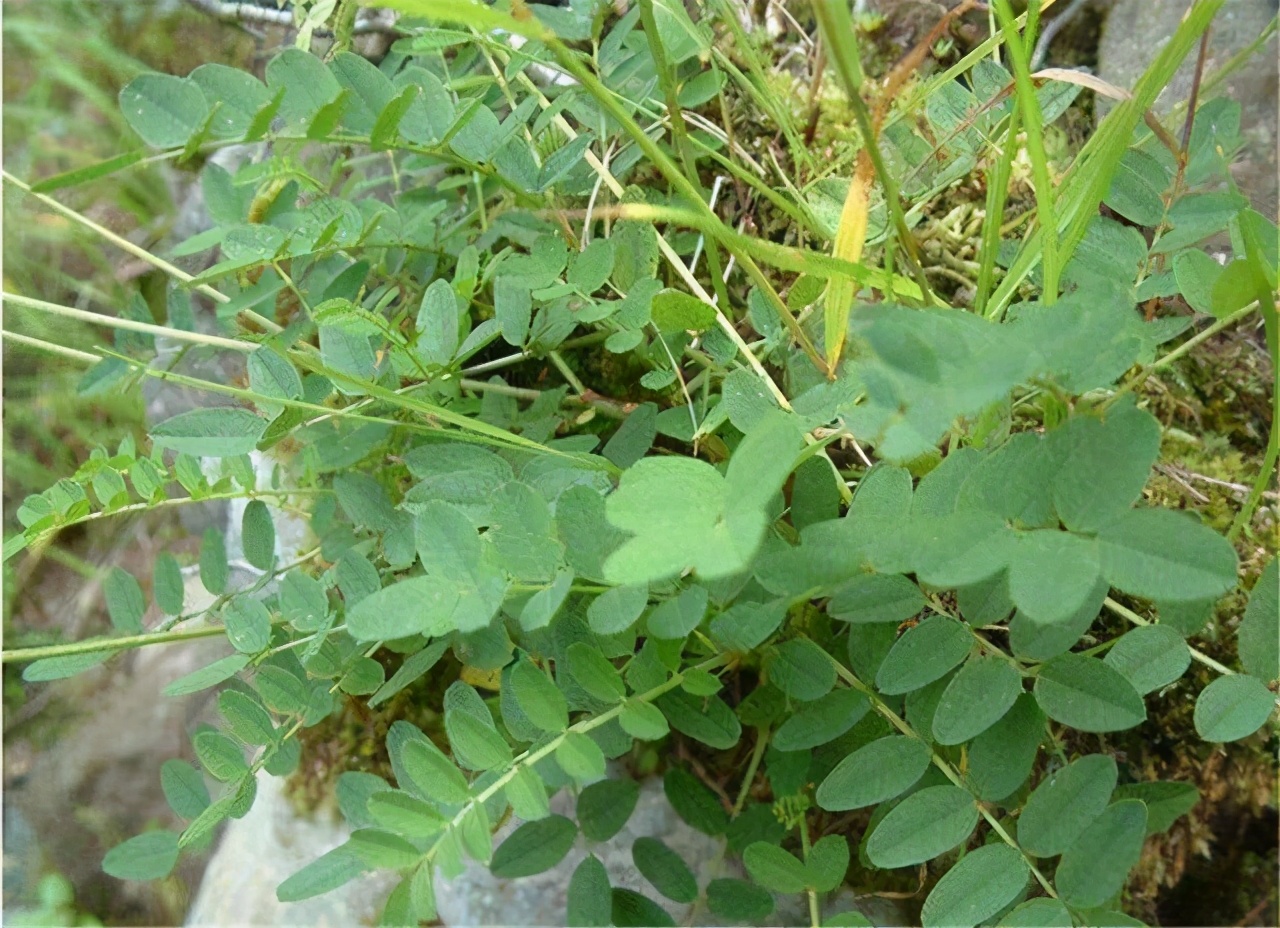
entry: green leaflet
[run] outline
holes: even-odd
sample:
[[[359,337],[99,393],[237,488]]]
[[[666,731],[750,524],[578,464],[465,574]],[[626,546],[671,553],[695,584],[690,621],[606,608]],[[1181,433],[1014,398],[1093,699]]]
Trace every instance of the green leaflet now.
[[[788,894],[803,892],[808,882],[809,875],[804,863],[780,847],[762,842],[758,842],[747,847],[743,855],[743,862],[753,881],[772,892]]]
[[[866,853],[872,864],[886,869],[914,865],[936,857],[963,842],[970,834],[978,821],[979,813],[973,798],[968,792],[952,785],[926,787],[909,796],[891,810],[876,826],[866,843]]]
[[[974,644],[973,638],[964,624],[940,615],[934,615],[908,630],[895,642],[875,675],[876,688],[888,695],[903,694],[924,686],[941,677],[966,658]]]
[[[634,738],[644,741],[654,741],[663,737],[669,732],[669,726],[661,710],[649,703],[637,701],[628,701],[618,719],[621,728]]]
[[[269,745],[274,743],[276,735],[274,724],[270,716],[258,701],[243,693],[235,690],[227,690],[220,694],[218,701],[219,711],[228,722],[228,730],[240,740],[249,745]]]
[[[676,925],[665,909],[641,894],[631,890],[615,887],[612,891],[612,904],[611,915],[612,923],[619,928],[663,928]]]
[[[1018,834],[1020,846],[1037,857],[1050,857],[1064,852],[1106,808],[1116,784],[1118,775],[1115,761],[1110,756],[1095,754],[1079,758],[1064,768],[1048,776],[1031,794],[1020,817]]]
[[[151,592],[155,595],[156,603],[167,616],[180,616],[186,598],[187,592],[182,580],[182,569],[178,565],[178,559],[168,552],[160,552],[156,557],[155,569],[151,574]]]
[[[1102,526],[1098,535],[1099,557],[1103,575],[1110,584],[1130,594],[1170,602],[1216,598],[1235,586],[1237,557],[1234,550],[1226,540],[1196,521],[1170,510],[1136,509]]]
[[[142,632],[142,619],[146,606],[140,585],[132,574],[119,567],[113,567],[107,573],[103,583],[103,589],[109,614],[112,624],[117,630],[125,633],[134,634]]]
[[[1271,680],[1280,677],[1280,602],[1280,561],[1273,557],[1266,565],[1251,591],[1248,604],[1237,632],[1237,646],[1241,662],[1249,673],[1263,680]]]
[[[222,616],[228,639],[236,650],[246,654],[257,654],[266,648],[270,641],[271,629],[271,617],[266,607],[258,600],[246,595],[241,595],[232,599],[222,610]]]
[[[42,682],[67,678],[77,675],[103,663],[118,652],[110,650],[99,651],[57,656],[34,661],[23,670],[22,679],[27,682]]]
[[[1225,742],[1238,740],[1252,734],[1264,725],[1276,709],[1275,696],[1259,679],[1246,674],[1233,674],[1214,679],[1200,694],[1195,705],[1194,722],[1197,731],[1206,741]]]
[[[1114,803],[1097,817],[1064,853],[1055,876],[1055,883],[1062,899],[1072,906],[1087,908],[1100,906],[1122,889],[1127,880],[1129,871],[1138,862],[1146,832],[1147,811],[1142,802],[1130,799]]]
[[[1141,697],[1125,677],[1099,659],[1076,654],[1065,654],[1044,665],[1037,676],[1034,690],[1036,699],[1048,717],[1082,731],[1102,732],[1121,730],[1134,727],[1146,719],[1146,709]]]
[[[539,820],[550,814],[550,809],[546,786],[538,775],[526,766],[517,767],[514,775],[505,787],[504,794],[511,806],[514,814],[527,821]]]
[[[1172,628],[1161,625],[1134,628],[1122,635],[1105,655],[1104,662],[1122,674],[1140,695],[1145,695],[1179,679],[1190,664],[1191,656],[1183,636]]]
[[[165,687],[164,692],[166,696],[180,696],[200,691],[216,685],[232,677],[249,664],[250,656],[246,654],[234,654],[218,660],[170,683]]]
[[[836,683],[836,669],[831,659],[817,644],[806,638],[796,638],[782,643],[777,647],[767,665],[770,681],[785,693],[797,700],[811,701],[826,695]]]
[[[829,600],[827,608],[832,617],[852,623],[885,622],[899,623],[919,613],[927,601],[917,585],[901,575],[872,574],[856,578],[842,585]]]
[[[677,903],[691,903],[697,898],[698,884],[693,872],[681,857],[660,840],[650,837],[640,837],[632,845],[632,856],[636,868],[653,887],[663,896]]]
[[[830,811],[843,811],[877,804],[903,793],[918,781],[930,764],[930,750],[920,739],[893,734],[867,744],[843,759],[819,785],[815,798],[819,806]]]
[[[367,641],[399,638],[415,634],[437,636],[453,630],[459,606],[460,593],[448,578],[426,576],[399,581],[360,600],[347,614],[348,631],[356,640]]]
[[[701,622],[705,614],[708,602],[708,592],[703,586],[693,585],[686,588],[676,597],[661,603],[650,613],[647,623],[648,633],[658,639],[682,639],[693,631]]]
[[[193,80],[152,73],[139,75],[121,90],[119,100],[122,112],[129,124],[148,145],[155,148],[171,148],[184,146],[190,135],[199,129],[208,113],[209,106],[198,85]]]
[[[600,747],[587,734],[571,731],[566,733],[554,753],[555,759],[564,772],[578,782],[590,782],[604,775],[606,767],[606,759]]]
[[[1012,706],[1022,692],[1021,676],[1015,666],[1002,658],[989,656],[970,659],[951,680],[942,694],[933,718],[932,729],[935,740],[944,745],[958,744],[968,741],[997,723]]]
[[[575,682],[594,698],[607,703],[619,702],[626,694],[625,683],[615,667],[593,646],[583,641],[570,645],[566,653],[566,662],[568,670]]]
[[[1052,501],[1059,517],[1070,530],[1087,532],[1097,531],[1103,524],[1138,500],[1159,451],[1160,426],[1153,416],[1131,404],[1123,404],[1110,411],[1105,419],[1081,416],[1074,417],[1049,437],[1062,460],[1052,482]]]
[[[564,696],[549,676],[545,674],[527,660],[517,660],[506,684],[512,688],[512,695],[528,719],[537,727],[548,732],[559,732],[568,727],[567,705]]]
[[[808,885],[820,892],[831,892],[843,883],[850,863],[850,853],[847,839],[841,835],[827,835],[814,843],[805,860]]]
[[[678,767],[672,767],[664,777],[664,792],[671,805],[685,822],[697,830],[712,836],[724,833],[730,824],[728,815],[718,799],[710,789],[690,773]]]
[[[685,458],[644,458],[625,471],[618,488],[606,501],[608,521],[633,536],[605,561],[605,578],[616,584],[639,584],[665,579],[691,567],[705,580],[720,578],[742,571],[754,555],[766,528],[765,507],[790,472],[801,444],[799,429],[791,417],[779,413],[762,421],[741,443],[724,476],[704,462]]]
[[[854,726],[870,709],[870,704],[865,695],[850,689],[836,689],[814,701],[803,706],[780,726],[773,736],[772,744],[782,751],[797,751],[810,749],[834,740]]]
[[[577,834],[577,826],[569,819],[559,815],[552,815],[538,821],[528,822],[519,827],[495,850],[490,868],[496,877],[511,878],[533,875],[549,869],[557,864],[568,852]]]
[[[429,799],[444,803],[454,804],[465,802],[469,797],[469,787],[465,777],[453,762],[424,737],[406,741],[400,752],[393,752],[393,760],[398,755],[404,774],[400,784]]]
[[[464,766],[474,770],[489,770],[509,762],[512,757],[511,748],[493,726],[491,721],[487,724],[469,711],[456,710],[445,714],[445,728],[457,759]]]
[[[966,854],[959,863],[946,873],[926,898],[921,915],[924,928],[952,928],[956,926],[974,926],[997,914],[1021,894],[1030,876],[1027,863],[1016,849],[1002,844],[990,844]]]
[[[109,875],[118,879],[139,880],[153,880],[167,876],[172,870],[179,856],[178,835],[170,831],[152,831],[134,837],[112,848],[103,860],[103,870]]]
[[[209,806],[211,799],[203,777],[190,763],[177,759],[170,759],[161,766],[161,786],[171,809],[178,815],[189,820],[195,818]]]
[[[1074,924],[1070,912],[1059,900],[1046,897],[1039,897],[1023,903],[1012,910],[999,922],[1000,928],[1070,928]]]
[[[570,928],[605,928],[612,923],[612,899],[607,871],[602,863],[593,856],[587,856],[576,868],[570,880],[567,893],[566,925]]]
[[[766,918],[774,909],[774,899],[767,890],[741,880],[724,878],[711,880],[706,889],[707,906],[712,912],[737,924],[756,922]]]
[[[1147,835],[1165,832],[1177,819],[1191,810],[1198,803],[1200,796],[1198,789],[1191,783],[1167,781],[1147,782],[1126,784],[1116,789],[1114,799],[1138,799],[1147,807]]]
[[[431,804],[407,792],[399,790],[381,790],[370,795],[366,804],[367,813],[374,825],[410,840],[428,838],[442,831],[446,826],[446,820]]]
[[[231,407],[217,407],[194,410],[174,416],[158,424],[151,429],[152,440],[159,446],[199,457],[225,458],[247,453],[255,449],[267,428],[267,421],[247,410]]]
[[[639,617],[647,604],[649,591],[646,585],[640,586],[620,586],[611,588],[595,598],[588,607],[587,616],[592,630],[600,634],[613,634],[624,631],[632,626]]]
[[[228,563],[224,537],[215,527],[211,526],[204,532],[200,553],[199,570],[202,583],[207,591],[216,595],[220,594],[224,591],[228,577]]]
[[[1014,604],[1030,618],[1042,624],[1062,622],[1077,613],[1088,601],[1099,579],[1100,570],[1098,550],[1095,540],[1054,530],[1041,530],[1016,534],[1009,564],[1009,591]]]
[[[607,841],[619,832],[625,825],[636,805],[639,795],[639,786],[632,780],[605,779],[586,787],[578,795],[576,811],[579,826],[586,837],[593,841]]]
[[[724,750],[736,744],[741,736],[741,726],[737,717],[725,702],[716,696],[694,697],[682,691],[671,691],[655,700],[655,705],[661,710],[673,728],[713,748]]]

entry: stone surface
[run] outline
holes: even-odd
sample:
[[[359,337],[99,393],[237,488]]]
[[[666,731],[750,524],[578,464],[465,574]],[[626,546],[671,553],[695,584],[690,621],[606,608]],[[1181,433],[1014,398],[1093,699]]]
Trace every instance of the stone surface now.
[[[322,816],[307,818],[300,816],[286,800],[282,779],[259,774],[257,798],[248,814],[227,824],[217,850],[208,865],[197,896],[185,923],[189,926],[308,926],[312,928],[344,928],[375,923],[397,876],[385,871],[362,877],[333,892],[296,903],[280,903],[275,896],[278,885],[295,872],[346,840],[350,832],[344,824]]]
[[[1245,147],[1232,170],[1241,190],[1263,214],[1274,218],[1277,213],[1277,88],[1280,78],[1277,62],[1277,36],[1273,36],[1246,64],[1231,75],[1215,95],[1226,95],[1242,104],[1241,130],[1246,139]],[[1099,48],[1099,77],[1128,90],[1167,42],[1191,4],[1191,0],[1118,0],[1108,17]],[[1238,51],[1255,41],[1280,8],[1279,0],[1228,0],[1213,22],[1205,75],[1211,75]],[[1197,55],[1194,49],[1154,107],[1161,115],[1189,97]],[[1099,111],[1105,111],[1107,105],[1100,100]]]

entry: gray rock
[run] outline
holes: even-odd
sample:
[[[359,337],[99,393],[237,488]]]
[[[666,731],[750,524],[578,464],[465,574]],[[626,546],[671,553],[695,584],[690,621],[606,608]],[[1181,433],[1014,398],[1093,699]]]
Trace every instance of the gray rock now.
[[[343,824],[323,815],[311,819],[298,815],[284,794],[283,780],[259,774],[257,798],[247,815],[229,823],[207,869],[185,924],[189,926],[299,926],[344,928],[375,923],[397,876],[383,871],[355,880],[330,893],[295,903],[280,903],[275,890],[289,876],[347,839],[350,830]]]
[[[1241,124],[1246,145],[1232,172],[1242,191],[1264,215],[1277,216],[1277,88],[1280,78],[1277,62],[1277,38],[1274,34],[1261,50],[1226,80],[1219,93],[1239,102],[1243,108]],[[1118,0],[1107,20],[1099,50],[1099,77],[1122,88],[1129,89],[1168,41],[1191,4],[1191,0]],[[1228,0],[1213,22],[1205,73],[1210,76],[1232,56],[1256,40],[1280,8],[1278,0]],[[1156,102],[1155,110],[1162,115],[1189,97],[1197,55],[1194,49]],[[1107,103],[1100,101],[1099,112],[1107,110]]]

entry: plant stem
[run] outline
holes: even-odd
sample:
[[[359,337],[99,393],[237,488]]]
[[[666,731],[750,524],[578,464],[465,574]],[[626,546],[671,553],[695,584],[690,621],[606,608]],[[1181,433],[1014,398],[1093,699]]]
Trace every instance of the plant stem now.
[[[160,644],[223,635],[227,631],[222,625],[204,628],[177,630],[115,638],[101,638],[63,644],[0,651],[0,663],[27,662],[42,659],[89,653],[108,652],[139,648],[154,644]]]
[[[0,298],[5,302],[51,314],[79,320],[116,329],[140,332],[154,336],[209,346],[250,353],[261,347],[251,342],[167,327],[78,309],[10,293],[2,292]]]
[[[45,195],[32,191],[31,187],[6,171],[0,170],[0,176],[5,182],[13,185],[55,211],[92,231],[122,250],[176,279],[191,285],[197,278],[122,237],[78,212]],[[250,310],[245,310],[241,312],[247,319],[273,333],[282,331],[282,327]],[[220,303],[228,303],[232,298],[204,284],[197,284],[193,289]]]
[[[1107,400],[1105,405],[1110,406],[1122,396],[1135,390],[1154,372],[1168,366],[1188,353],[1195,347],[1254,312],[1258,304],[1255,302],[1215,322],[1150,364],[1144,366],[1122,384]]]
[[[810,887],[806,889],[811,928],[819,928],[821,921],[819,904],[816,890]],[[807,817],[802,813],[799,820],[799,826],[801,838],[803,856],[807,864],[811,851],[811,845],[808,827]]]
[[[1047,305],[1057,301],[1060,268],[1059,261],[1059,234],[1054,205],[1055,194],[1042,135],[1042,119],[1038,99],[1031,81],[1027,49],[1020,36],[1008,0],[995,0],[994,6],[1000,22],[1015,79],[1017,99],[1022,115],[1026,138],[1026,148],[1031,161],[1037,205],[1037,216],[1042,232],[1042,252],[1043,276],[1042,301]],[[1028,28],[1032,27],[1034,20],[1034,16],[1028,18]],[[1016,141],[1011,136],[1010,145]]]

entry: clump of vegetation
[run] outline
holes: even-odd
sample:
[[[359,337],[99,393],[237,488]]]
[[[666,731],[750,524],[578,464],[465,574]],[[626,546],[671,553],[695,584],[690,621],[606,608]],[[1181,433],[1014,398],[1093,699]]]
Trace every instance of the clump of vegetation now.
[[[202,538],[198,573],[213,605],[192,609],[177,559],[161,553],[149,578],[114,569],[103,584],[114,633],[85,641],[4,652],[33,683],[71,676],[137,647],[225,635],[230,653],[167,687],[170,696],[217,688],[222,725],[193,733],[194,760],[165,762],[160,783],[182,827],[144,832],[111,850],[103,867],[121,879],[157,879],[253,803],[259,775],[290,776],[300,803],[335,802],[355,831],[278,888],[283,902],[319,895],[375,869],[400,873],[382,921],[416,925],[436,918],[435,889],[477,860],[502,878],[534,875],[619,832],[636,800],[635,779],[660,770],[677,812],[740,856],[745,875],[698,880],[691,865],[654,838],[633,848],[651,894],[616,887],[590,852],[568,880],[568,925],[673,924],[672,907],[696,904],[733,923],[769,923],[776,894],[803,896],[814,926],[870,924],[854,910],[823,919],[821,900],[841,888],[913,893],[923,925],[1130,924],[1163,872],[1126,899],[1130,870],[1154,867],[1149,848],[1183,855],[1201,797],[1190,768],[1128,761],[1124,745],[1155,723],[1178,735],[1174,754],[1211,764],[1234,742],[1254,780],[1275,737],[1278,619],[1274,515],[1276,322],[1277,228],[1232,188],[1226,169],[1239,141],[1239,109],[1224,100],[1192,100],[1177,127],[1147,112],[1223,2],[1198,1],[1142,78],[1076,152],[1054,126],[1087,81],[1029,73],[1039,16],[992,4],[993,34],[962,54],[941,23],[873,80],[845,5],[814,0],[807,107],[773,98],[785,65],[729,4],[641,0],[623,13],[601,2],[554,8],[447,0],[397,0],[399,38],[376,64],[350,51],[356,4],[299,4],[300,38],[256,74],[210,62],[184,76],[144,72],[120,90],[121,116],[147,147],[15,189],[87,228],[87,219],[49,196],[160,159],[197,166],[213,225],[161,257],[132,245],[131,255],[168,278],[163,301],[97,317],[29,292],[4,294],[11,316],[114,326],[115,346],[67,346],[51,331],[18,335],[24,345],[86,365],[82,390],[132,391],[156,377],[233,400],[177,415],[89,455],[72,474],[22,501],[5,560],[91,519],[210,500],[245,501],[237,546],[213,529]],[[1270,400],[1243,413],[1207,390],[1192,411],[1252,437],[1221,505],[1185,495],[1187,418],[1160,393],[1218,332],[1262,326],[1267,359],[1241,394]],[[245,356],[243,382],[204,381],[157,364],[156,341]],[[302,514],[312,541],[294,551],[283,526]],[[228,146],[250,146],[237,170],[205,157]],[[242,560],[258,579],[246,590],[229,582],[229,560]],[[1225,232],[1233,252],[1223,266],[1201,244]],[[559,792],[579,797],[573,818],[550,811]],[[174,267],[174,255],[207,257],[196,276]],[[494,848],[494,827],[514,815],[522,823]],[[146,629],[147,591],[163,619]]]

